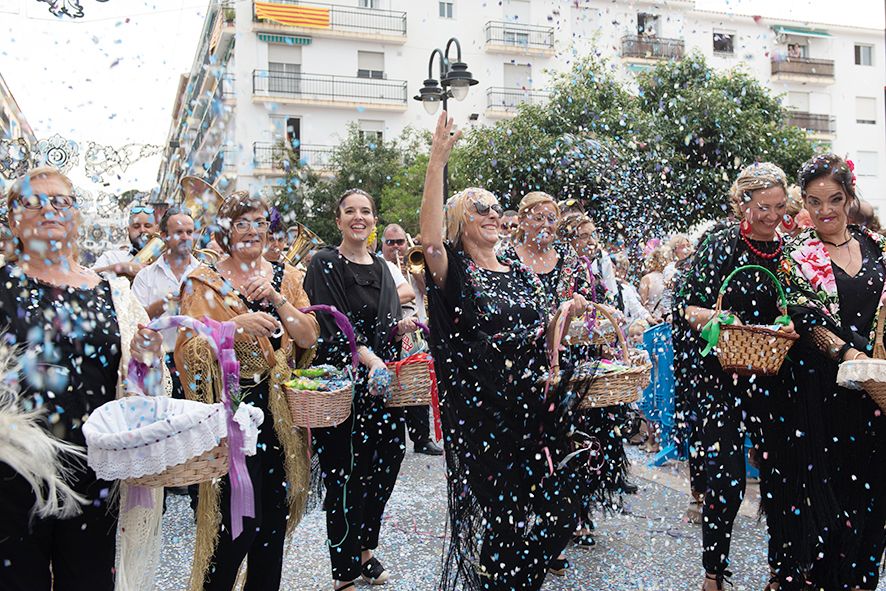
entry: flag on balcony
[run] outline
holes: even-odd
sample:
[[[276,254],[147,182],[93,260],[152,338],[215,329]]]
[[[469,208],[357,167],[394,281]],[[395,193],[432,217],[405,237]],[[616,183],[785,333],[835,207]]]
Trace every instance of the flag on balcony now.
[[[255,2],[255,14],[258,19],[268,20],[282,24],[292,26],[315,28],[330,28],[330,14],[328,8],[273,3],[269,2]]]

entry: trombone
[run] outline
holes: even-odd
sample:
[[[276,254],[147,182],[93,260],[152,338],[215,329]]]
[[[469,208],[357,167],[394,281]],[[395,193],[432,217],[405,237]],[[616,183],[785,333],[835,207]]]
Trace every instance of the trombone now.
[[[211,224],[225,198],[215,188],[202,179],[191,175],[182,178],[179,186],[183,196],[182,204],[185,209],[189,210],[195,222],[200,224],[203,228],[200,233],[201,238]],[[153,263],[165,253],[167,246],[159,234],[152,234],[144,247],[133,257],[134,261],[146,266]],[[199,236],[194,243],[195,247],[193,253],[205,262],[213,264],[219,260],[219,254],[212,250],[196,248],[200,241]]]

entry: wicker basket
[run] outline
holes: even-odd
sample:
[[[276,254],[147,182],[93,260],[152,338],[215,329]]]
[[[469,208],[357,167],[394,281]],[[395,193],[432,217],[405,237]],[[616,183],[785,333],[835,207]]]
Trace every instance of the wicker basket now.
[[[570,324],[568,332],[563,341],[569,345],[606,345],[617,341],[616,329],[609,323],[601,327],[603,330],[599,332],[589,327],[588,315],[583,318],[578,318],[573,320]],[[592,324],[596,319],[591,319]]]
[[[595,361],[582,361],[569,379],[569,386],[573,391],[582,394],[578,408],[598,408],[631,403],[639,400],[640,392],[650,383],[652,364],[647,362],[632,364],[624,334],[613,316],[602,306],[593,303],[599,313],[605,317],[615,329],[615,334],[621,349],[624,363],[630,369],[606,374],[597,374],[599,363]],[[559,333],[555,330],[553,342],[559,342]],[[554,351],[552,365],[556,365],[557,355]]]
[[[391,395],[385,406],[392,407],[425,406],[432,404],[432,389],[435,377],[434,372],[433,359],[426,353],[419,353],[410,356],[398,362],[388,362],[386,365],[391,375]],[[420,323],[416,323],[426,336],[429,332],[428,327]]]
[[[789,335],[764,326],[748,325],[721,325],[719,339],[714,348],[724,372],[742,375],[774,375],[778,373],[788,352],[799,337],[795,335]],[[722,311],[722,300],[729,282],[736,273],[747,270],[755,270],[763,272],[772,279],[779,293],[781,315],[787,315],[787,304],[784,292],[776,277],[766,268],[758,265],[747,265],[736,268],[728,275],[720,289],[716,305],[714,321],[719,318]]]
[[[338,426],[350,417],[353,398],[353,384],[349,383],[346,387],[337,390],[327,391],[301,390],[285,387],[284,390],[293,423],[297,426],[307,428],[326,428]],[[331,314],[339,328],[347,337],[351,351],[352,366],[355,370],[358,364],[357,347],[353,328],[346,316],[332,306],[324,305],[315,305],[300,309],[302,313],[319,312]]]
[[[841,383],[842,374],[851,368],[861,368],[866,371],[860,372],[869,376],[877,375],[886,377],[886,350],[883,345],[884,324],[886,324],[886,305],[881,304],[878,318],[873,351],[873,358],[847,361],[840,364],[838,372],[838,384]],[[886,413],[886,382],[878,379],[869,379],[855,382],[855,388],[861,387],[877,404],[882,411]]]
[[[162,473],[146,475],[138,478],[128,479],[124,482],[132,486],[155,487],[182,487],[207,481],[224,476],[229,471],[229,456],[227,438],[223,438],[217,446],[181,464],[170,467]]]

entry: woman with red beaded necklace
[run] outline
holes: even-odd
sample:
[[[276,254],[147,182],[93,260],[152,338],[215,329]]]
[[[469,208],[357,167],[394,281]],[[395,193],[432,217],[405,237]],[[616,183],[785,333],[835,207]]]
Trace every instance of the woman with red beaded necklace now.
[[[769,563],[772,573],[768,589],[786,589],[783,574],[792,562],[783,547],[796,548],[792,541],[789,490],[793,483],[786,482],[784,472],[797,473],[795,464],[784,470],[779,468],[795,458],[786,459],[784,451],[791,446],[794,397],[789,395],[790,368],[784,367],[781,376],[745,378],[725,373],[714,355],[697,358],[693,402],[700,420],[701,452],[704,456],[707,485],[703,508],[703,564],[705,571],[703,591],[719,590],[728,576],[729,549],[732,527],[744,494],[746,469],[745,439],[747,434],[761,453],[761,495],[770,535]],[[701,348],[700,331],[716,313],[714,307],[719,289],[730,272],[743,265],[758,265],[776,273],[784,243],[776,230],[786,214],[787,198],[787,180],[783,171],[772,163],[757,163],[742,170],[731,190],[732,206],[741,223],[711,235],[701,247],[678,295],[676,310],[683,311],[679,322],[688,323],[690,330],[674,331],[689,341],[683,347],[693,355]],[[771,279],[758,270],[736,274],[723,297],[723,307],[735,315],[736,323],[768,325],[779,315],[776,288]],[[782,329],[794,334],[793,324]]]

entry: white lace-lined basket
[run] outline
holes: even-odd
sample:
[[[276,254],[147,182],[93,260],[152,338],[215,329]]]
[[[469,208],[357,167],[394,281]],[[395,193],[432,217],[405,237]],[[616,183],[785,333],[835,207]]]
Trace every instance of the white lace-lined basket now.
[[[131,396],[106,403],[94,411],[83,426],[83,432],[86,440],[88,464],[100,478],[107,480],[125,480],[132,484],[144,486],[181,486],[198,483],[227,473],[228,465],[227,440],[228,428],[223,403],[207,404],[200,402],[162,397]],[[241,404],[233,417],[243,432],[245,455],[255,455],[259,427],[265,418],[262,410],[247,404]]]
[[[886,324],[886,305],[881,304],[878,319],[873,351],[873,358],[868,358],[841,362],[838,368],[837,384],[850,389],[863,390],[876,402],[882,411],[886,413],[886,349],[883,344],[884,324]]]

